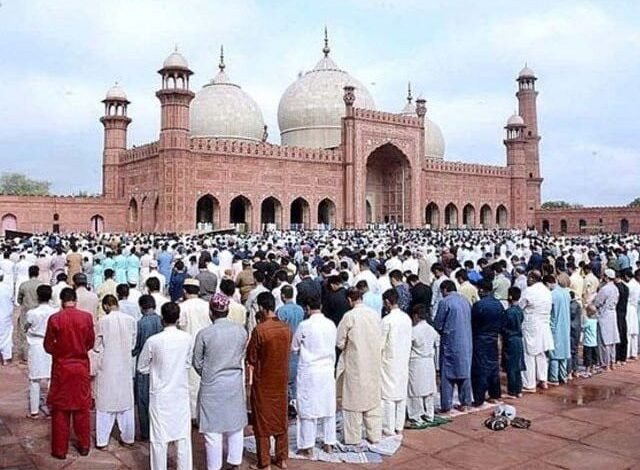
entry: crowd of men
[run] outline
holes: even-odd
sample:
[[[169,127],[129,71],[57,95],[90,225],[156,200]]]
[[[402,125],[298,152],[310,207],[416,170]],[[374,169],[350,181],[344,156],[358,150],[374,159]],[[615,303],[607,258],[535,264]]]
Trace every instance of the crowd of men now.
[[[327,453],[337,444],[336,413],[340,397],[344,444],[375,443],[406,428],[424,428],[439,413],[444,415],[504,399],[500,371],[506,373],[506,399],[513,399],[637,360],[640,291],[639,236],[604,235],[576,238],[556,238],[520,231],[405,231],[380,229],[367,231],[283,232],[246,235],[47,235],[5,241],[0,266],[0,355],[5,366],[16,356],[28,363],[29,419],[51,416],[51,455],[62,460],[67,456],[72,421],[79,454],[89,454],[91,409],[95,409],[96,449],[107,449],[116,423],[120,445],[133,447],[135,440],[149,441],[151,469],[166,469],[168,443],[176,442],[179,469],[192,469],[191,429],[195,426],[204,438],[208,470],[223,467],[223,442],[227,442],[227,466],[238,467],[242,461],[245,428],[250,424],[257,443],[257,468],[287,467],[289,422],[296,421],[298,453],[312,457],[318,437]],[[271,437],[276,445],[271,458]]]

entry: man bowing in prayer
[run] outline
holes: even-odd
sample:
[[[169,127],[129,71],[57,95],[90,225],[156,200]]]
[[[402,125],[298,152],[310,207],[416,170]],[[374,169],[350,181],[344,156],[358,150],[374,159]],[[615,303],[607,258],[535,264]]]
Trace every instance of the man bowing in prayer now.
[[[150,456],[151,470],[167,470],[167,447],[170,442],[177,442],[177,469],[182,470],[189,470],[193,469],[192,458],[188,371],[191,367],[193,342],[190,335],[176,328],[180,310],[179,306],[171,301],[162,306],[161,313],[165,330],[148,338],[138,360],[138,372],[150,375],[149,407],[150,427]]]
[[[345,444],[350,445],[360,444],[363,424],[365,429],[365,437],[371,443],[380,442],[382,431],[381,378],[381,334],[380,315],[362,303],[362,292],[353,286],[347,293],[351,308],[340,321],[337,332],[337,348],[343,351],[338,362],[337,373],[338,389],[341,395],[344,420],[344,434]]]
[[[299,361],[297,371],[297,447],[300,454],[312,458],[315,444],[318,424],[322,425],[324,451],[330,453],[336,442],[336,391],[334,373],[336,336],[337,332],[335,324],[324,316],[321,311],[320,293],[305,297],[305,302],[308,309],[308,318],[300,323],[294,336],[292,350],[299,353]]]
[[[95,339],[93,320],[90,313],[76,309],[76,293],[72,288],[65,288],[60,295],[62,310],[49,318],[44,339],[44,350],[52,355],[52,369],[50,387],[47,400],[51,413],[51,435],[52,457],[65,460],[68,448],[70,429],[70,421],[73,417],[73,425],[77,440],[76,447],[81,456],[88,455],[90,447],[90,423],[91,389],[88,351],[93,348]]]
[[[132,353],[136,340],[136,321],[129,315],[122,313],[118,310],[118,301],[113,295],[107,294],[102,300],[102,307],[105,314],[97,323],[96,332],[96,342],[94,350],[98,355],[96,375],[96,447],[101,450],[106,449],[108,445],[111,432],[116,421],[120,432],[121,443],[126,446],[133,446],[135,435],[135,422],[132,367],[133,360]]]
[[[406,403],[409,373],[409,362],[411,350],[412,324],[410,316],[398,307],[399,297],[398,289],[389,289],[383,293],[384,308],[389,312],[382,320],[382,345],[381,392],[383,411],[383,434],[389,436],[401,433],[404,427],[406,411]]]
[[[193,367],[201,377],[198,395],[198,415],[199,431],[204,435],[207,463],[207,470],[218,470],[222,467],[223,437],[227,440],[228,453],[227,461],[229,469],[236,469],[242,463],[243,443],[243,430],[247,423],[247,418],[243,374],[243,365],[247,340],[247,334],[245,329],[228,318],[229,308],[229,299],[225,294],[215,293],[209,303],[212,324],[201,330],[196,336],[193,359]]]
[[[292,333],[287,324],[279,320],[275,313],[275,297],[269,292],[262,292],[257,299],[259,310],[257,319],[259,323],[253,331],[247,350],[247,359],[252,376],[251,393],[250,399],[251,403],[253,426],[256,440],[258,459],[257,468],[270,468],[271,461],[270,452],[270,436],[275,437],[275,464],[281,468],[286,468],[288,455],[287,393],[289,372],[289,353],[291,346]]]
[[[471,405],[471,373],[472,351],[471,306],[465,297],[457,293],[455,285],[453,281],[446,279],[440,285],[442,298],[439,302],[437,312],[434,319],[434,327],[440,335],[440,352],[439,357],[441,380],[440,386],[441,400],[441,413],[448,413],[452,407],[454,386],[457,386],[461,410],[466,411]]]

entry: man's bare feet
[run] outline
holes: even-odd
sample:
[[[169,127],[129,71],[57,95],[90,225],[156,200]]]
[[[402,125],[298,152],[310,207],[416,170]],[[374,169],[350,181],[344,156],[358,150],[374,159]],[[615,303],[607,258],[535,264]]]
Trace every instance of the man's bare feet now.
[[[283,470],[284,470],[288,468],[288,465],[286,461],[287,460],[283,460],[279,462],[274,462],[275,465],[279,468]]]
[[[322,449],[325,453],[329,453],[329,454],[333,453],[333,445],[328,444],[324,444]]]
[[[297,452],[297,454],[303,457],[308,458],[312,458],[314,454],[313,452],[313,448],[308,448],[310,449],[299,449]]]
[[[546,381],[540,383],[540,388],[544,390],[547,390],[549,387]]]

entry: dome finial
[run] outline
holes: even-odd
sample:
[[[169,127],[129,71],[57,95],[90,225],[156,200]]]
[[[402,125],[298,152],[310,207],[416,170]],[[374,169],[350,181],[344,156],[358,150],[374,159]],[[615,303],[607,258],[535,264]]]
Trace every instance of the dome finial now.
[[[224,54],[223,45],[221,45],[220,48],[220,57],[219,68],[221,72],[224,71],[225,67],[226,67],[224,63]]]
[[[178,50],[178,45],[176,42],[174,45],[174,52],[176,52],[177,54]]]
[[[327,26],[325,24],[324,31],[324,46],[323,50],[322,50],[326,58],[329,54],[330,53],[330,49],[329,45],[328,36]]]
[[[408,90],[407,99],[408,103],[411,103],[413,98],[412,93],[411,87],[411,83],[409,80],[408,85]]]

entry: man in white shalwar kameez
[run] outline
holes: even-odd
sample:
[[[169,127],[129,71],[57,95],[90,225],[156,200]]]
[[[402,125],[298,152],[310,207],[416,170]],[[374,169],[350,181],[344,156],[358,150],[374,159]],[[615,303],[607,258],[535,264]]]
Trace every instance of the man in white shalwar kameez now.
[[[335,324],[322,314],[320,298],[313,295],[307,299],[309,314],[308,318],[300,323],[295,333],[292,345],[292,351],[300,353],[296,377],[297,393],[296,407],[297,411],[297,446],[300,454],[312,456],[315,444],[318,424],[322,425],[324,450],[330,453],[336,442],[336,391],[334,374],[335,352],[337,330]]]
[[[391,312],[382,319],[382,345],[381,394],[383,409],[383,420],[382,431],[384,435],[390,436],[403,431],[405,421],[409,371],[409,361],[411,350],[412,323],[408,314],[398,308],[398,292],[394,289],[390,289],[383,293],[384,307]]]
[[[198,280],[189,278],[184,281],[185,300],[180,305],[180,315],[178,323],[178,327],[182,330],[190,334],[194,340],[198,333],[204,328],[212,324],[209,312],[209,304],[204,300],[199,297],[200,284]],[[192,366],[189,371],[189,386],[191,419],[196,422],[198,415],[197,408],[197,399],[200,386],[200,376]]]
[[[640,299],[640,284],[635,278],[630,269],[623,274],[629,293],[626,320],[627,326],[628,348],[627,357],[631,360],[636,360],[638,353],[638,339],[639,329],[638,306]]]
[[[136,341],[136,322],[131,316],[121,313],[118,309],[118,301],[113,295],[107,294],[102,300],[102,307],[105,314],[97,323],[94,351],[99,354],[96,371],[95,388],[96,418],[96,447],[101,450],[108,446],[111,432],[116,421],[120,430],[121,442],[125,445],[133,445],[135,436],[135,422],[132,367],[133,358],[132,354]]]
[[[13,310],[14,306],[12,301],[13,295],[13,289],[9,284],[2,282],[5,274],[0,272],[0,355],[2,359],[3,366],[7,364],[12,360],[13,342]]]
[[[412,345],[409,363],[409,377],[407,407],[409,422],[415,426],[425,421],[433,421],[435,411],[434,407],[435,397],[437,391],[435,361],[435,353],[438,334],[432,326],[427,323],[427,313],[426,308],[412,311]]]
[[[337,337],[337,347],[342,350],[338,363],[336,376],[338,384],[337,389],[341,392],[344,421],[344,437],[346,445],[360,444],[362,436],[362,428],[364,424],[366,438],[371,444],[380,441],[382,431],[381,380],[381,328],[379,314],[363,304],[361,291],[354,287],[348,290],[348,300],[352,308],[343,317],[338,326]]]
[[[191,423],[188,374],[192,361],[193,341],[191,335],[176,328],[180,312],[179,306],[171,301],[162,306],[161,312],[165,330],[152,336],[146,341],[138,361],[138,372],[150,375],[149,409],[150,425],[150,454],[151,470],[167,470],[167,447],[170,442],[177,442],[177,470],[192,470]]]
[[[522,329],[526,370],[522,371],[523,390],[527,392],[536,392],[536,378],[543,389],[547,388],[548,366],[547,351],[555,349],[550,324],[551,318],[552,298],[551,291],[543,284],[540,272],[531,270],[527,279],[528,286],[521,298],[520,305],[524,313],[524,318],[522,324]]]
[[[42,285],[37,287],[37,293],[39,305],[35,308],[27,311],[25,322],[26,334],[28,349],[28,364],[30,417],[35,418],[39,417],[41,381],[46,380],[48,389],[48,382],[50,378],[52,361],[51,355],[46,352],[43,345],[48,320],[51,315],[59,310],[49,305],[52,295],[52,288],[48,285]]]

